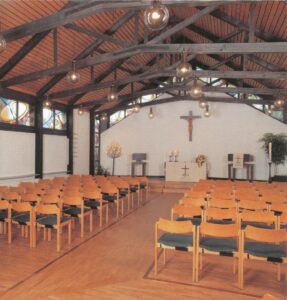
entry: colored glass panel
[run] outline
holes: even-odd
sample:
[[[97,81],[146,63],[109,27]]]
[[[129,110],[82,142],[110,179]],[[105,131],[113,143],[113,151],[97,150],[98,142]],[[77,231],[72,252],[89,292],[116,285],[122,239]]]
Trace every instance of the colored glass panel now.
[[[59,110],[55,110],[54,115],[55,113],[55,129],[62,130],[66,130],[67,121],[66,114],[65,112]]]
[[[0,122],[8,123],[12,124],[16,124],[17,122],[17,101],[4,98],[5,97],[0,97]]]

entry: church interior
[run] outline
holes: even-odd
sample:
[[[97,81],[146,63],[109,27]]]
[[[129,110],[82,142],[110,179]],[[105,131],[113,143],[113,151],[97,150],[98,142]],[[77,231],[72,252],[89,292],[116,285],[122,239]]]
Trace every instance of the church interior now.
[[[86,299],[153,300],[157,299],[234,300],[287,300],[287,1],[178,0],[0,0],[0,299]]]

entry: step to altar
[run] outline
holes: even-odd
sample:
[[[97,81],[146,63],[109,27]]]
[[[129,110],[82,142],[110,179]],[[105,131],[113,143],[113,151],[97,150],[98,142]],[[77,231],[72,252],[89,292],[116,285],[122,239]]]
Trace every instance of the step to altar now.
[[[153,179],[149,181],[149,185],[150,189],[152,192],[169,193],[176,193],[183,194],[190,190],[190,189],[193,184],[194,183],[186,182],[176,182],[168,181],[168,182],[162,179]]]

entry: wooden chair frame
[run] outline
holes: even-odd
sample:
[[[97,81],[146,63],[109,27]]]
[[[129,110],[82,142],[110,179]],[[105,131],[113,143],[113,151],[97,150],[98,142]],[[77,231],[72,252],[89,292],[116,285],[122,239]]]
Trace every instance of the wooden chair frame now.
[[[11,205],[8,201],[4,200],[3,200],[1,201],[0,202],[0,211],[4,210],[7,211],[7,217],[0,220],[0,234],[6,234],[7,230],[7,226],[8,228],[8,243],[10,244],[12,239],[11,226]]]

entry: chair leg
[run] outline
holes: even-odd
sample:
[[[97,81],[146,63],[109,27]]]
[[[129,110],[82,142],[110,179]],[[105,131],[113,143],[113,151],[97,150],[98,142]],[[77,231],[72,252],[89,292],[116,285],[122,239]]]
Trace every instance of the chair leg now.
[[[117,220],[119,217],[119,198],[116,202],[117,208]]]
[[[3,224],[4,223],[0,222],[0,234],[3,234]]]
[[[28,226],[23,227],[25,228],[24,232],[25,230],[25,238],[28,238]]]
[[[51,241],[51,228],[49,228],[47,229],[48,237],[48,241]]]
[[[239,277],[238,277],[239,279],[239,288],[242,289],[244,288],[244,257],[241,257],[239,260],[238,269],[239,267],[239,275],[238,273]]]
[[[128,210],[130,210],[130,193],[129,191],[127,196],[128,202]]]
[[[233,261],[233,274],[236,274],[237,268],[236,269],[237,265],[237,258],[234,258]]]
[[[10,220],[8,223],[8,243],[10,244],[12,241],[12,224]]]
[[[43,239],[46,240],[47,238],[47,230],[44,226],[43,231]]]
[[[60,252],[61,244],[61,237],[60,230],[60,226],[58,226],[57,229],[57,252]]]
[[[81,227],[81,238],[84,237],[84,215],[81,215],[80,219]]]
[[[281,265],[279,262],[277,265],[277,280],[280,281],[281,279]]]
[[[203,255],[201,252],[199,255],[199,269],[202,270],[203,264],[203,260],[202,257],[203,259]]]
[[[106,224],[108,224],[109,220],[109,208],[107,203],[106,205]]]
[[[158,253],[157,246],[155,246],[154,251],[154,257],[155,255],[154,260],[154,273],[156,277],[158,270]]]
[[[121,211],[123,217],[124,214],[124,198],[122,198],[121,201]]]
[[[90,214],[90,232],[94,231],[93,230],[93,212],[91,209]]]
[[[99,209],[99,215],[100,223],[100,227],[102,227],[103,223],[102,219],[103,217],[103,207],[102,205]]]
[[[71,239],[72,229],[71,222],[69,222],[68,225],[68,242],[69,246],[71,243]]]
[[[30,248],[33,248],[34,244],[33,237],[33,227],[30,223],[29,228],[30,226]],[[26,225],[26,230],[28,233],[28,225]]]
[[[163,249],[163,262],[165,266],[166,263],[166,249]]]

